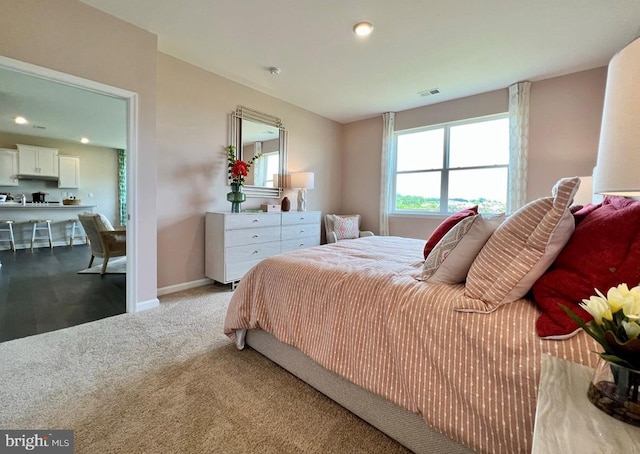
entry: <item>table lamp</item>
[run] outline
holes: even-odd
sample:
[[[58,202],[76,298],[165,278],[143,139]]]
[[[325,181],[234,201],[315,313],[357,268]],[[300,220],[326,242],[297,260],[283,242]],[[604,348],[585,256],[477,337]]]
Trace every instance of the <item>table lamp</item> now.
[[[640,196],[640,78],[640,38],[637,38],[611,59],[608,71],[599,146],[596,166],[594,170],[593,189],[595,193],[623,196]]]
[[[298,211],[306,211],[306,190],[314,188],[314,172],[298,172],[290,174],[291,180],[291,188],[298,188]]]

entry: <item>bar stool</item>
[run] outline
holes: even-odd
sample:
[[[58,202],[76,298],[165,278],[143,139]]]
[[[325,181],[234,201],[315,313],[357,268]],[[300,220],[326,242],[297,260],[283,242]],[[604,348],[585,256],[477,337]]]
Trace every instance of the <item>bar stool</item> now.
[[[73,247],[76,234],[80,236],[84,236],[86,245],[88,243],[88,239],[87,235],[83,231],[80,223],[77,218],[73,218],[66,221],[67,223],[71,223],[71,227],[69,241],[69,246]]]
[[[0,232],[9,232],[9,239],[4,238],[0,238],[0,241],[10,241],[11,251],[16,252],[14,235],[13,228],[14,220],[0,220]]]
[[[51,220],[45,219],[47,220],[32,220],[28,221],[32,224],[32,227],[31,251],[33,251],[34,245],[35,240],[40,239],[48,239],[50,248],[53,248],[53,242],[51,230]],[[36,236],[38,230],[47,230],[47,236]],[[45,223],[47,225],[41,225]]]

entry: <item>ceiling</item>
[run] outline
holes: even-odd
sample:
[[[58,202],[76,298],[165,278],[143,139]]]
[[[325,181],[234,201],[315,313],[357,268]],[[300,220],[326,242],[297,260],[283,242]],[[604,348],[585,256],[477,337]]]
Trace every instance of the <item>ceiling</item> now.
[[[123,100],[0,67],[0,131],[22,135],[52,138],[79,142],[82,137],[88,138],[91,144],[105,147],[126,149],[126,102]],[[27,118],[28,123],[23,125],[16,124],[14,120],[17,115]]]
[[[86,3],[157,35],[160,51],[336,121],[344,123],[373,116],[388,111],[398,111],[503,88],[522,80],[538,80],[606,65],[612,56],[636,36],[640,22],[640,0],[270,0],[81,0]],[[365,38],[358,38],[351,29],[358,21],[370,21],[374,26],[373,34]],[[441,94],[423,97],[417,93],[439,87]],[[279,67],[282,71],[276,77],[268,71],[268,67]]]
[[[270,0],[80,0],[158,35],[159,50],[225,77],[341,123],[372,117],[386,111],[399,111],[507,87],[518,80],[533,81],[606,65],[612,56],[636,36],[640,25],[640,0]],[[0,131],[72,140],[88,137],[93,145],[125,149],[125,101],[0,68]],[[367,38],[356,37],[351,28],[359,21],[371,21],[374,32]],[[30,123],[20,126],[12,122],[16,115],[26,116]],[[425,97],[417,93],[437,87],[442,93]],[[273,66],[281,68],[280,75],[272,75],[268,68]]]

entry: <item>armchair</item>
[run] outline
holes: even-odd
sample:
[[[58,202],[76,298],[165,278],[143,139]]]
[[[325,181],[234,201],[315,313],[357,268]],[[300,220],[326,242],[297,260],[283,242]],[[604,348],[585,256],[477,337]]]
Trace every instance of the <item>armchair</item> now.
[[[359,230],[360,220],[360,215],[343,215],[327,214],[324,219],[325,223],[325,228],[327,243],[333,243],[348,239],[353,239],[361,237],[374,236],[374,233],[370,231],[363,231]]]
[[[92,252],[88,268],[92,266],[93,261],[95,257],[103,258],[103,262],[101,271],[101,275],[105,274],[109,259],[112,257],[126,256],[126,227],[118,228],[114,228],[107,218],[103,214],[86,213],[77,215],[90,241]]]

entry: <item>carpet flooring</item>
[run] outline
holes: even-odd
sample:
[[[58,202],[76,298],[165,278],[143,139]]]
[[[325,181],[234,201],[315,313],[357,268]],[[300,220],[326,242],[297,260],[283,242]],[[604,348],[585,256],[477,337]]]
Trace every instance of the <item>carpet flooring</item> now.
[[[409,451],[251,349],[238,352],[221,331],[231,292],[206,286],[162,297],[160,307],[136,314],[124,314],[61,330],[0,343],[0,429],[73,429],[76,453],[402,453]]]

